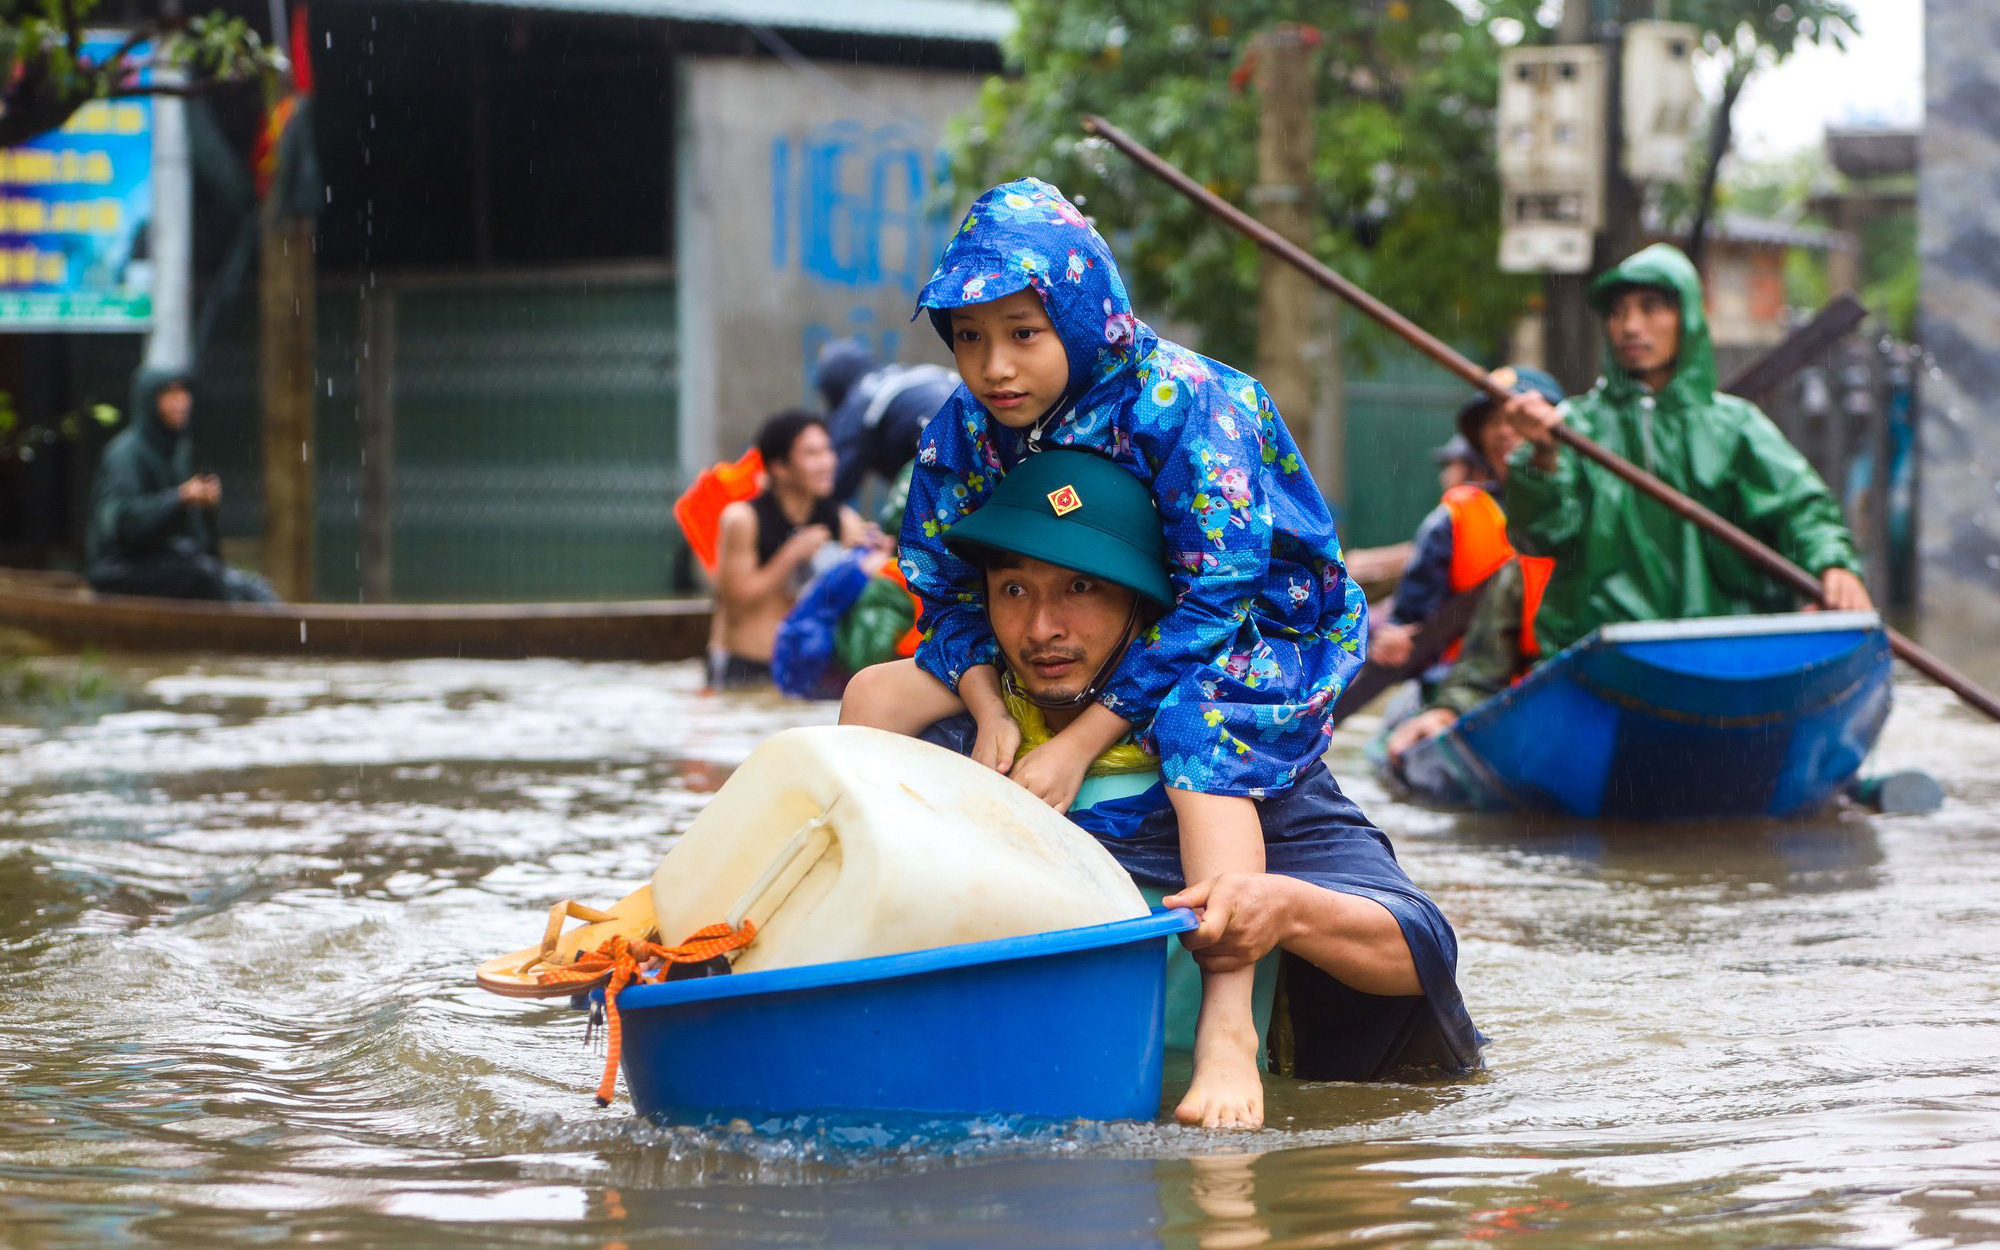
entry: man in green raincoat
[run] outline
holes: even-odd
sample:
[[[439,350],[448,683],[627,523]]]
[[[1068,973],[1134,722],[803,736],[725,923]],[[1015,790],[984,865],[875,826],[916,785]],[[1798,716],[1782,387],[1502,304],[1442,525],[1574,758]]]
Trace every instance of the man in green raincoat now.
[[[1558,444],[1552,430],[1562,421],[1742,528],[1818,578],[1830,609],[1872,609],[1841,507],[1805,459],[1753,403],[1716,391],[1716,369],[1697,271],[1679,250],[1659,243],[1641,251],[1591,284],[1590,303],[1605,318],[1606,346],[1602,379],[1586,394],[1555,407],[1536,394],[1519,394],[1503,411],[1526,440],[1511,456],[1505,499],[1509,539],[1520,553],[1555,557],[1555,567],[1534,622],[1542,656],[1552,655],[1605,623],[1791,611],[1798,606],[1793,593],[1722,543],[1604,469]]]

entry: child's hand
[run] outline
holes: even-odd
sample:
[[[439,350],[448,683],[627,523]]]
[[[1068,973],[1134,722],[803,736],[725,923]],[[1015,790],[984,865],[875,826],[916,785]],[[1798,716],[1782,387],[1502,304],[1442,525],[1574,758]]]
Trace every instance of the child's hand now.
[[[976,761],[1004,775],[1013,769],[1021,738],[1019,727],[1012,717],[1004,713],[996,717],[975,715],[977,731],[971,757]]]
[[[1094,756],[1086,747],[1081,749],[1064,741],[1065,734],[1058,735],[1020,758],[1012,774],[1013,779],[1059,812],[1066,812],[1074,801]]]

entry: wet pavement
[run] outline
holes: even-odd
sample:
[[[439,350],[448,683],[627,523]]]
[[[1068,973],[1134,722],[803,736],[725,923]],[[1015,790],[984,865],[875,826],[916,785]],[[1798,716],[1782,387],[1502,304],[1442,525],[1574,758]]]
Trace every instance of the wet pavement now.
[[[1947,807],[1918,818],[1836,811],[1808,820],[1657,829],[1442,815],[1395,801],[1361,768],[1362,722],[1338,736],[1336,770],[1459,928],[1465,996],[1491,1043],[1486,1072],[1460,1080],[1370,1087],[1270,1081],[1271,1127],[1255,1134],[1206,1133],[1157,1124],[1031,1124],[996,1119],[897,1127],[808,1119],[719,1128],[659,1127],[589,1105],[601,1058],[584,1047],[580,1012],[497,999],[470,986],[472,962],[528,940],[554,898],[615,899],[639,881],[736,763],[773,730],[831,720],[831,706],[700,695],[694,666],[434,662],[316,664],[209,660],[111,667],[117,695],[0,708],[0,1246],[148,1243],[388,1245],[1258,1245],[1672,1242],[1732,1245],[1942,1245],[2000,1241],[2000,732],[1924,686],[1904,682],[1876,767],[1924,766],[1946,785]]]

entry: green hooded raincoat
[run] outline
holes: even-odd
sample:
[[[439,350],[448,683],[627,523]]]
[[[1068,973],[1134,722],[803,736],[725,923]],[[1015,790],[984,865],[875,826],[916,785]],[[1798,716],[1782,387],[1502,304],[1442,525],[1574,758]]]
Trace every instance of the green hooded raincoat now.
[[[1615,287],[1630,284],[1660,286],[1677,293],[1682,311],[1682,335],[1674,379],[1656,395],[1619,366],[1606,340],[1603,376],[1591,391],[1562,405],[1566,423],[1744,529],[1817,577],[1830,567],[1861,570],[1840,506],[1816,472],[1755,404],[1716,391],[1716,369],[1697,273],[1686,257],[1672,246],[1654,244],[1599,278],[1592,286],[1592,304],[1601,304]],[[1535,621],[1540,651],[1546,658],[1605,623],[1790,611],[1798,606],[1794,595],[1724,544],[1565,447],[1552,473],[1533,468],[1533,444],[1524,444],[1512,454],[1504,501],[1510,540],[1524,554],[1553,556],[1557,562]]]

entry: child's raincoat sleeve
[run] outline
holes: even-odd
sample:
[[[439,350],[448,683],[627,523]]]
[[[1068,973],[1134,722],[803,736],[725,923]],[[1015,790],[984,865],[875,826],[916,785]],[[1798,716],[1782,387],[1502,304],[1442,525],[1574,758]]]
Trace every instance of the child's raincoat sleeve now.
[[[920,598],[922,638],[915,657],[920,667],[955,691],[965,670],[981,663],[996,663],[1000,654],[985,613],[982,571],[952,553],[943,542],[944,531],[985,502],[998,478],[983,418],[961,387],[928,425],[918,447],[899,544],[899,561],[910,590]]]
[[[1141,424],[1134,437],[1156,469],[1154,481],[1178,603],[1133,643],[1108,684],[1101,702],[1144,729],[1144,740],[1159,753],[1168,784],[1205,793],[1259,796],[1289,787],[1325,751],[1324,710],[1359,668],[1365,643],[1365,598],[1345,573],[1327,509],[1262,387],[1239,376],[1240,397],[1218,385],[1188,386],[1194,410],[1181,419]]]

